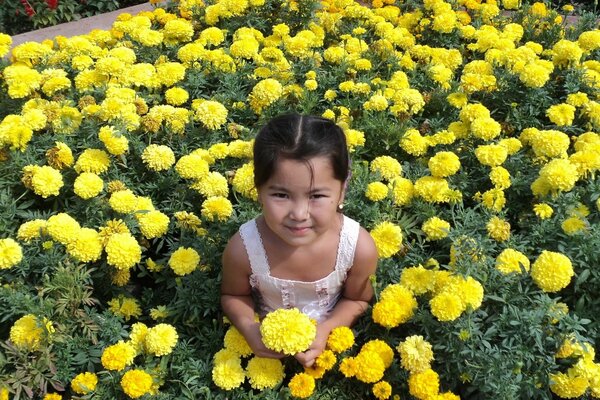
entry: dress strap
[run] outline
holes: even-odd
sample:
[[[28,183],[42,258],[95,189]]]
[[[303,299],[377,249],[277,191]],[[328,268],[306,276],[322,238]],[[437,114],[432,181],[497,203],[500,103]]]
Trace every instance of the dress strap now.
[[[243,224],[239,229],[240,235],[249,258],[251,269],[253,274],[269,275],[270,271],[266,254],[258,229],[255,218]]]
[[[340,237],[340,242],[339,242],[337,258],[335,269],[339,271],[347,272],[352,267],[354,259],[354,255],[360,229],[360,224],[356,221],[344,215],[344,220]]]

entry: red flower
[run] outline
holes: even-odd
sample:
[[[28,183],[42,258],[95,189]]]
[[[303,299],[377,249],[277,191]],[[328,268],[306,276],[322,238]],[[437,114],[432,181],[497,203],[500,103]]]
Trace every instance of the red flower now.
[[[31,17],[34,15],[35,15],[35,11],[31,6],[27,0],[20,0],[20,1],[23,5],[28,16]]]
[[[47,6],[48,4],[49,9],[53,10],[57,8],[58,4],[58,0],[46,0]]]

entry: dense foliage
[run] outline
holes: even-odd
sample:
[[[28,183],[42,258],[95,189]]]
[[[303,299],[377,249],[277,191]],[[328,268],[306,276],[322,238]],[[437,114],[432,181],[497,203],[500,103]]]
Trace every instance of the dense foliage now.
[[[576,26],[565,26],[560,15],[540,2],[520,7],[519,1],[375,1],[370,8],[349,0],[223,0],[211,2],[185,0],[135,16],[122,14],[109,31],[16,46],[1,67],[0,88],[0,398],[221,398],[283,398],[311,396],[316,399],[390,398],[445,399],[536,399],[600,397],[600,365],[595,362],[594,348],[599,336],[600,186],[595,174],[600,168],[600,36],[594,16],[584,15]],[[373,305],[354,327],[354,339],[346,333],[332,339],[323,370],[304,371],[292,357],[279,366],[248,356],[243,340],[224,320],[219,304],[220,255],[229,237],[259,210],[252,181],[251,147],[256,130],[271,116],[290,111],[323,115],[336,121],[345,131],[353,162],[344,212],[370,230],[380,254]],[[10,37],[0,34],[0,54],[9,51]]]

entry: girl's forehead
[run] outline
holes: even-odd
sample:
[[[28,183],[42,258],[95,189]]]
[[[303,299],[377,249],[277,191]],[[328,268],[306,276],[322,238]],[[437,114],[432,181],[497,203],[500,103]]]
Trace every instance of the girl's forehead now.
[[[273,173],[270,180],[285,181],[289,183],[303,184],[307,182],[310,184],[312,182],[335,180],[333,168],[330,159],[324,156],[314,157],[308,160],[299,160],[279,158],[275,164]]]

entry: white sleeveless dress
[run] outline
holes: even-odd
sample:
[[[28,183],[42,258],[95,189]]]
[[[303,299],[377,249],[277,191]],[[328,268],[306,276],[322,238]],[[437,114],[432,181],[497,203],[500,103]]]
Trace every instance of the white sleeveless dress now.
[[[325,320],[340,298],[348,272],[353,264],[355,250],[360,227],[358,223],[349,217],[343,216],[343,220],[334,270],[327,276],[316,281],[310,282],[282,279],[271,276],[266,252],[255,219],[248,221],[241,226],[239,231],[251,265],[250,283],[255,299],[257,311],[261,317],[272,311],[281,308],[289,309],[296,308],[319,322]]]

